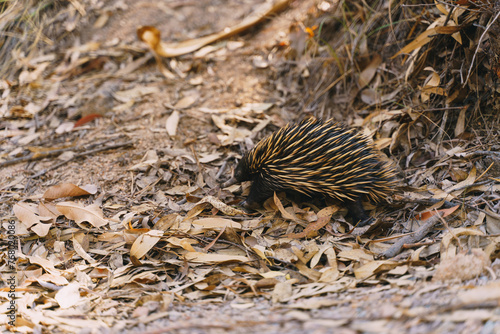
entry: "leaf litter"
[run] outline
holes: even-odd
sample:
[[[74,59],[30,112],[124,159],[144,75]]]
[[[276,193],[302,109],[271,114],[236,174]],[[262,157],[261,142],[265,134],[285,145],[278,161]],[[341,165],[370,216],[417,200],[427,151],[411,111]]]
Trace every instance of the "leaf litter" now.
[[[262,330],[268,332],[306,332],[318,329],[387,333],[388,328],[411,328],[421,332],[498,327],[497,302],[499,208],[498,101],[495,83],[498,78],[498,8],[487,2],[463,1],[459,3],[422,1],[409,6],[398,2],[279,1],[274,4],[282,9],[248,33],[221,40],[237,30],[215,28],[206,34],[201,26],[181,29],[160,24],[147,29],[174,31],[168,36],[197,47],[180,57],[164,60],[134,36],[138,24],[117,28],[117,18],[130,17],[135,4],[116,1],[104,6],[90,1],[73,1],[65,7],[44,9],[31,4],[40,26],[31,30],[17,3],[5,5],[4,17],[10,18],[4,30],[25,29],[40,47],[38,51],[19,42],[2,47],[1,53],[10,55],[2,69],[0,113],[2,119],[1,180],[2,234],[5,238],[9,220],[17,221],[17,323],[1,329],[24,332],[92,332],[136,330],[194,332]],[[248,190],[248,183],[221,190],[219,180],[230,176],[235,160],[267,134],[305,114],[337,119],[360,128],[398,166],[402,182],[386,207],[364,205],[377,218],[373,225],[357,229],[345,216],[345,208],[328,201],[297,202],[286,194],[276,194],[255,213],[244,212],[236,206]],[[176,20],[194,13],[223,13],[223,6],[172,2],[149,14],[145,5],[140,15]],[[232,10],[242,15],[225,26],[239,27],[244,22],[258,23],[261,8],[274,8],[270,1]],[[62,31],[80,34],[80,38],[56,38]],[[4,285],[1,302],[5,311],[9,302]],[[48,29],[51,21],[63,23]],[[0,317],[7,324],[6,311]]]

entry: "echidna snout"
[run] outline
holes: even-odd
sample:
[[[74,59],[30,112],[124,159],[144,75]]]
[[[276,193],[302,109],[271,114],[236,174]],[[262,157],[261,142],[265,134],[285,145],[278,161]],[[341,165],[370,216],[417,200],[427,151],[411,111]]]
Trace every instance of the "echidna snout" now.
[[[394,170],[386,163],[381,161],[377,151],[365,136],[332,120],[324,121],[311,118],[295,124],[289,124],[259,142],[253,149],[246,153],[236,167],[232,181],[252,181],[249,195],[242,205],[253,210],[260,205],[275,192],[284,191],[292,192],[311,197],[329,197],[345,203],[349,210],[350,215],[358,221],[366,218],[360,199],[366,197],[376,202],[382,201],[390,193],[394,178]]]

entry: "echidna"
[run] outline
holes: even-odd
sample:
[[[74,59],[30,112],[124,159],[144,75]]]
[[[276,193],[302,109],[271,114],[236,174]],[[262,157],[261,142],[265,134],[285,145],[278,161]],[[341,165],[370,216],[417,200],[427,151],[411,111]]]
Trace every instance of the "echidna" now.
[[[361,226],[369,222],[361,203],[361,197],[367,197],[376,202],[380,202],[390,193],[394,177],[394,172],[390,165],[380,160],[377,151],[364,135],[331,120],[325,121],[309,118],[295,124],[289,124],[262,140],[251,150],[245,154],[238,164],[231,179],[223,184],[223,187],[242,181],[253,181],[247,199],[240,204],[248,209],[255,209],[276,191],[287,191],[302,194],[308,197],[324,196],[339,200],[346,205],[352,218]]]

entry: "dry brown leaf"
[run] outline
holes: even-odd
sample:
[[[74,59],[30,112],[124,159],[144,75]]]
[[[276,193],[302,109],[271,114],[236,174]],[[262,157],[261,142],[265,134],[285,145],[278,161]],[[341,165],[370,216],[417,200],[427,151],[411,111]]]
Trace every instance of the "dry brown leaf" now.
[[[142,258],[162,237],[164,232],[160,230],[152,230],[140,235],[134,242],[131,247],[130,251],[130,255],[138,259]]]
[[[332,247],[330,243],[328,243],[320,246],[319,250],[313,256],[310,261],[310,267],[313,268],[318,264],[321,258],[324,253],[329,252],[329,250],[333,251],[333,254],[329,254],[330,258],[328,260],[328,264],[331,264],[331,260],[332,260],[331,256],[333,255],[333,258],[336,259],[336,256],[335,251]]]
[[[96,260],[95,260],[87,253],[79,242],[74,238],[72,240],[74,249],[77,254],[89,263],[91,264],[96,263]]]
[[[189,252],[184,255],[185,259],[190,262],[201,263],[211,264],[215,264],[229,262],[249,262],[251,259],[245,256],[234,255],[218,254],[211,253],[207,254],[199,252]]]
[[[227,219],[216,217],[212,217],[214,218],[205,218],[194,220],[192,223],[193,225],[197,225],[202,227],[203,229],[212,230],[216,229],[217,230],[222,229],[220,228],[230,227],[237,230],[241,230],[242,227],[240,223]]]
[[[49,187],[43,195],[42,198],[50,201],[56,199],[66,197],[72,197],[83,196],[97,193],[97,187],[94,185],[77,186],[71,183],[64,183]]]
[[[40,266],[47,272],[56,276],[60,276],[60,271],[54,267],[54,263],[53,262],[46,259],[42,258],[39,256],[23,256],[27,259],[28,259],[31,264],[35,264]]]
[[[211,116],[212,120],[217,127],[227,135],[219,135],[217,136],[222,146],[226,146],[234,143],[235,142],[244,142],[244,140],[252,135],[251,131],[245,128],[237,127],[226,125],[226,119],[228,119],[228,115],[221,116],[213,114]]]
[[[318,219],[317,221],[309,224],[306,227],[301,233],[291,234],[287,235],[287,237],[296,239],[299,238],[313,237],[319,230],[328,224],[330,220],[332,215],[338,211],[338,207],[334,206],[329,206],[319,211],[317,215]]]
[[[355,277],[358,279],[365,279],[370,277],[381,272],[388,271],[397,267],[399,263],[394,261],[386,260],[380,261],[372,261],[354,270]]]
[[[273,197],[275,203],[279,210],[282,215],[283,218],[292,220],[297,221],[297,217],[287,211],[286,211],[278,197],[277,196],[275,191]]]
[[[440,77],[431,67],[430,69],[432,72],[427,78],[425,81],[424,86],[421,91],[421,101],[425,103],[426,102],[430,99],[431,94],[444,95],[446,95],[445,91],[443,88],[439,87],[440,83]]]
[[[334,268],[327,268],[326,270],[322,271],[321,272],[321,276],[318,281],[324,283],[332,283],[336,281],[340,277],[340,273],[338,269],[336,267]]]
[[[175,237],[171,237],[166,240],[166,241],[175,246],[180,247],[190,252],[196,252],[196,251],[192,246],[192,244],[196,244],[199,242],[195,240],[188,238],[182,238],[182,239]]]
[[[55,203],[49,202],[40,202],[38,205],[38,210],[41,216],[47,217],[51,217],[55,219],[60,215],[60,214],[57,209]]]
[[[378,68],[382,62],[382,58],[379,54],[375,54],[372,59],[370,63],[368,65],[360,74],[358,80],[359,89],[361,89],[368,85],[375,75]]]
[[[61,308],[66,309],[71,307],[79,303],[81,299],[80,292],[79,293],[80,283],[70,283],[57,292],[54,298],[58,303]]]
[[[487,208],[485,211],[486,211],[486,229],[489,234],[500,234],[500,215],[494,212]]]
[[[390,58],[393,59],[399,55],[408,53],[418,48],[420,48],[428,43],[438,34],[452,34],[462,29],[459,26],[455,27],[447,27],[437,26],[433,23],[428,30],[425,31],[415,38],[414,40],[404,47],[393,56]]]
[[[210,196],[206,196],[199,201],[196,206],[201,205],[205,203],[208,203],[225,214],[231,216],[239,215],[243,215],[247,214],[243,211],[232,207],[227,205],[218,199],[214,197],[209,195]]]
[[[37,224],[31,227],[31,230],[37,234],[37,235],[42,237],[47,235],[49,231],[52,224],[47,224],[39,223],[41,224]]]
[[[98,205],[94,204],[85,207],[85,206],[79,203],[73,202],[61,202],[56,205],[57,210],[67,218],[75,221],[79,226],[83,227],[80,223],[86,222],[90,223],[93,227],[100,227],[105,225],[109,222],[103,218],[103,214],[101,210]]]
[[[433,216],[437,214],[442,214],[442,217],[445,217],[451,214],[457,210],[460,206],[461,205],[457,205],[455,206],[450,208],[437,210],[432,210],[420,213],[416,215],[417,219],[422,220],[426,220]]]
[[[264,246],[260,245],[255,245],[250,248],[262,259],[265,260],[267,260],[266,252],[266,248]]]
[[[368,251],[364,249],[351,249],[349,250],[344,250],[340,251],[337,255],[338,258],[346,260],[363,261],[373,261],[373,255]]]
[[[191,106],[196,102],[199,100],[199,95],[195,94],[190,94],[192,95],[188,95],[180,99],[173,107],[173,108],[177,110],[189,108]]]
[[[174,110],[170,116],[168,118],[166,122],[166,128],[167,132],[170,137],[174,137],[176,134],[178,125],[180,118],[179,112],[176,110]]]
[[[455,137],[459,137],[465,131],[465,127],[467,112],[467,108],[462,108],[460,111],[458,119],[457,119],[454,131]]]
[[[48,283],[54,284],[58,286],[65,286],[69,283],[67,279],[65,277],[46,273],[38,277],[29,278],[28,280],[32,280],[38,282],[40,285],[45,286],[47,282]]]
[[[138,38],[144,42],[158,55],[164,57],[175,57],[195,51],[206,45],[218,40],[229,37],[244,31],[249,28],[259,23],[272,13],[280,10],[286,6],[290,0],[277,0],[273,2],[264,2],[249,16],[245,18],[238,24],[230,28],[226,28],[221,32],[195,39],[188,40],[177,43],[165,43],[161,41],[161,35],[159,30],[154,27],[148,26],[139,27],[137,31]]]
[[[53,216],[44,217],[39,215],[36,206],[26,203],[21,202],[14,205],[13,210],[16,216],[26,229],[30,229],[38,235],[42,237],[47,235],[48,231],[49,231],[53,221],[55,220]]]
[[[221,158],[222,154],[223,153],[218,152],[214,152],[216,153],[209,153],[211,154],[205,153],[206,154],[202,153],[200,155],[199,162],[202,163],[207,163],[215,161]]]
[[[306,266],[303,262],[300,261],[295,264],[300,273],[306,277],[308,277],[311,281],[316,282],[321,278],[321,273],[318,271],[310,268]]]
[[[473,185],[476,180],[476,170],[475,166],[473,166],[466,180],[460,182],[449,188],[445,189],[444,189],[447,193],[451,193],[454,196],[458,197],[465,191],[467,187]],[[456,190],[454,189],[460,189],[458,190],[454,191]]]
[[[399,55],[408,53],[414,50],[423,46],[431,41],[437,33],[435,28],[433,28],[425,31],[418,36],[411,42],[404,47],[394,55],[390,58],[393,59]]]

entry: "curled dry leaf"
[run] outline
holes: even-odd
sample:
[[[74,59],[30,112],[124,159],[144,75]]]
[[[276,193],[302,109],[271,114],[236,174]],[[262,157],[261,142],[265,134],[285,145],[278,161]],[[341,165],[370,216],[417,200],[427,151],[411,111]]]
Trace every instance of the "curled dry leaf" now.
[[[276,192],[274,192],[274,197],[273,195],[274,202],[278,208],[283,218],[288,219],[295,221],[297,221],[298,220],[296,216],[293,214],[287,211],[283,206],[283,205],[280,200],[276,194]]]
[[[484,233],[477,229],[471,228],[457,228],[451,230],[445,234],[442,238],[441,245],[441,258],[442,260],[456,255],[455,247],[451,247],[452,245],[452,241],[461,236],[476,236],[474,237],[484,236]]]
[[[430,99],[431,94],[443,95],[447,95],[442,87],[439,87],[440,83],[440,76],[431,68],[432,72],[427,78],[424,87],[422,88],[421,95],[421,101],[425,103],[426,102]]]
[[[108,222],[103,216],[102,210],[95,204],[90,205],[85,207],[85,206],[79,203],[73,202],[61,202],[56,205],[57,210],[67,218],[75,221],[79,226],[84,227],[79,224],[84,222],[88,222],[95,227],[100,227],[106,225]]]
[[[359,89],[361,89],[365,87],[372,79],[376,73],[376,72],[378,68],[382,62],[382,57],[378,54],[376,54],[366,68],[360,73],[358,81]]]
[[[97,187],[94,185],[77,186],[71,183],[64,183],[49,187],[43,195],[42,198],[50,201],[56,199],[66,197],[73,197],[89,195],[97,193]]]
[[[175,246],[181,247],[182,248],[190,252],[196,252],[196,250],[192,247],[192,243],[193,244],[199,243],[196,240],[188,238],[182,238],[182,239],[175,237],[171,237],[166,240],[166,241]]]
[[[307,226],[301,233],[299,233],[288,235],[288,237],[293,238],[298,238],[311,237],[313,232],[316,232],[328,224],[333,214],[338,211],[338,207],[334,206],[329,206],[319,211],[317,215],[318,219],[317,221],[309,224]]]
[[[19,203],[14,205],[13,209],[14,213],[19,220],[24,226],[27,229],[31,228],[37,235],[41,237],[46,236],[54,220],[53,216],[44,217],[39,215],[39,213],[36,207],[27,203]],[[47,222],[49,223],[42,223]]]
[[[202,47],[215,41],[235,35],[259,23],[272,13],[280,10],[286,6],[290,0],[276,0],[271,2],[267,1],[261,5],[249,16],[245,18],[239,23],[232,27],[223,29],[223,31],[196,39],[187,40],[179,43],[165,43],[161,41],[161,36],[160,32],[157,28],[150,26],[145,26],[138,28],[137,33],[138,38],[145,43],[154,51],[156,55],[164,57],[175,57],[196,51]]]
[[[218,199],[212,196],[205,196],[203,199],[198,202],[196,206],[206,203],[208,203],[222,212],[227,215],[231,216],[238,215],[242,215],[246,214],[244,211],[237,209],[227,205]]]
[[[160,239],[163,235],[163,231],[159,230],[151,230],[143,234],[138,237],[131,246],[130,255],[135,257],[135,258],[139,259],[145,255]]]
[[[438,34],[453,34],[461,30],[461,26],[449,27],[432,27],[435,26],[434,24],[428,27],[431,28],[425,31],[414,39],[414,40],[404,47],[393,56],[390,58],[392,59],[398,56],[398,55],[408,53],[420,48],[431,41],[432,41],[434,37]]]
[[[476,181],[476,168],[473,166],[470,172],[465,180],[460,182],[449,188],[445,189],[446,192],[458,197],[459,196],[470,186]]]
[[[267,260],[266,251],[265,247],[261,245],[255,245],[250,248],[262,259],[265,260]]]

